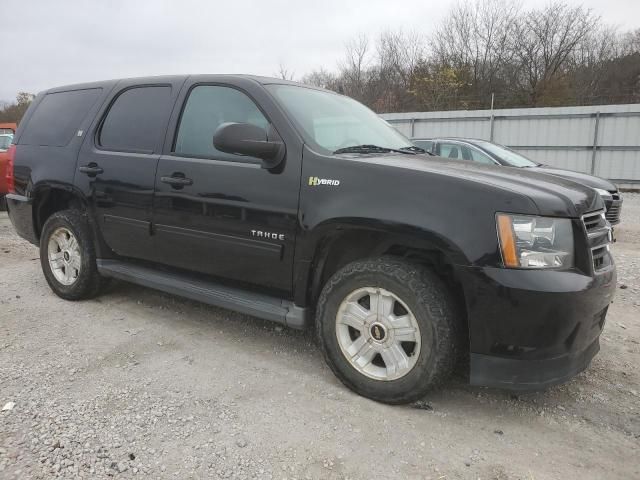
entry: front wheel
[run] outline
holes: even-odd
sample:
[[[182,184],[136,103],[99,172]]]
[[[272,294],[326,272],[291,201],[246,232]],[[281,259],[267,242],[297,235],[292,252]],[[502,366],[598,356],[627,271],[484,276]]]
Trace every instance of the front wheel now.
[[[378,401],[394,404],[406,403],[417,400],[449,376],[454,367],[457,356],[459,323],[453,298],[443,282],[428,269],[401,259],[385,257],[378,259],[360,261],[349,264],[332,276],[323,289],[318,303],[317,316],[318,335],[325,358],[332,370],[343,383],[359,394]]]
[[[55,213],[48,218],[44,225],[40,241],[40,257],[43,273],[51,289],[60,297],[69,300],[79,300],[93,297],[97,294],[103,281],[97,271],[95,251],[91,233],[87,218],[82,212],[75,210],[66,210]]]

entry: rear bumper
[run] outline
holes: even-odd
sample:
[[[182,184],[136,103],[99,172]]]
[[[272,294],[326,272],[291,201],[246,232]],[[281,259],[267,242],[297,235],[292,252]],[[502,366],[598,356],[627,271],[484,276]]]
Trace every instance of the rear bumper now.
[[[34,229],[32,201],[29,197],[13,194],[8,194],[5,196],[8,215],[18,235],[35,245],[38,245],[38,239]]]
[[[586,368],[599,350],[599,337],[604,327],[608,307],[613,298],[616,281],[615,264],[594,276],[588,276],[576,271],[532,271],[495,268],[463,267],[458,270],[465,292],[470,338],[470,380],[472,384],[518,390],[537,390],[565,381]]]

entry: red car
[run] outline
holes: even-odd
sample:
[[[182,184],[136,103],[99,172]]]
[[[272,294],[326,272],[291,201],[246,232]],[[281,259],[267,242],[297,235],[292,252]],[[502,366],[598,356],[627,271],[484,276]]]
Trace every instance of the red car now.
[[[8,189],[6,177],[7,163],[9,159],[9,149],[13,139],[17,126],[15,123],[0,123],[0,208],[4,207],[5,202],[4,199],[5,194],[8,193]]]

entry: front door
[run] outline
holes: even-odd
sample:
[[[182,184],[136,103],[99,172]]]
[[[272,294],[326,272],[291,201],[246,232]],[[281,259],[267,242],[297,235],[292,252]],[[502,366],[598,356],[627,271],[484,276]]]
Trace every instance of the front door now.
[[[186,84],[181,114],[172,123],[164,154],[160,157],[155,184],[153,228],[157,261],[168,265],[277,290],[290,291],[291,287],[300,179],[300,159],[289,150],[281,167],[271,171],[261,167],[259,159],[220,152],[213,147],[212,136],[220,124],[227,122],[251,123],[276,133],[277,128],[246,91],[228,84]]]
[[[150,230],[155,174],[171,110],[182,81],[169,79],[160,79],[157,83],[137,85],[131,81],[125,81],[118,84],[103,110],[87,134],[79,155],[75,183],[84,191],[94,212],[98,227],[108,247],[117,254],[131,258],[149,259],[153,257]]]

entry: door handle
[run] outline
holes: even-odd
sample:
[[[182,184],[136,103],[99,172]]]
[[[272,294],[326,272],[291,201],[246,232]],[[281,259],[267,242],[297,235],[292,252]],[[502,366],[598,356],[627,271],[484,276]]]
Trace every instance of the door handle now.
[[[161,182],[168,184],[177,189],[182,188],[185,186],[189,186],[193,184],[193,180],[185,177],[183,173],[179,172],[175,172],[170,176],[161,176]]]
[[[78,170],[82,173],[86,174],[90,177],[94,177],[99,174],[101,174],[104,172],[104,168],[99,167],[96,163],[92,162],[87,165],[81,166],[80,166]]]

